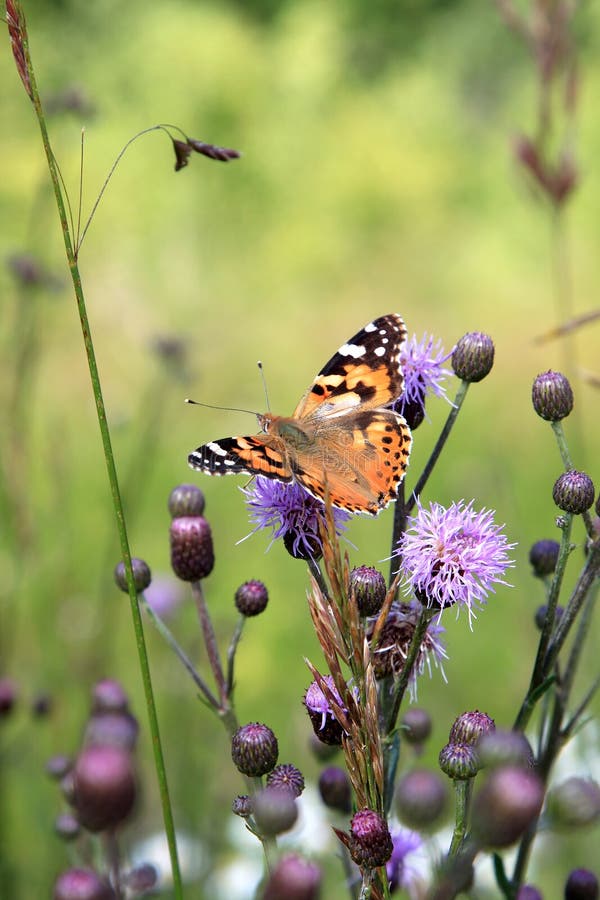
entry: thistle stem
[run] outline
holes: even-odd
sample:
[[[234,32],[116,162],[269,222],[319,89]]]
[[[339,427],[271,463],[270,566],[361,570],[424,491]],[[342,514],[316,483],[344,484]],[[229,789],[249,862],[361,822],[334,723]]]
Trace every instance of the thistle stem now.
[[[208,657],[211,668],[219,691],[220,703],[223,708],[228,707],[228,696],[227,687],[215,633],[205,600],[201,581],[193,581],[191,586],[198,613]]]
[[[455,858],[460,854],[465,838],[467,828],[469,801],[470,803],[472,779],[457,779],[454,781],[456,802],[455,813],[455,824],[450,847],[448,854],[449,858]]]
[[[101,436],[111,495],[129,592],[131,612],[152,740],[154,759],[160,793],[163,816],[170,855],[175,898],[183,898],[183,891],[176,846],[175,830],[164,761],[142,621],[132,567],[130,549],[116,468],[92,337],[81,279],[68,222],[59,173],[49,137],[30,55],[24,19],[18,0],[14,0],[14,5],[20,15],[22,23],[21,36],[23,53],[30,85],[30,96],[36,113],[56,201],[70,273],[72,280]]]

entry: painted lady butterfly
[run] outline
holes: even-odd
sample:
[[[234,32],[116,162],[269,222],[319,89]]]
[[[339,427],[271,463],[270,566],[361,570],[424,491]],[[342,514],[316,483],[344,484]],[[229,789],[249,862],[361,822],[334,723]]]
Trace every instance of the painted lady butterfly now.
[[[189,454],[188,461],[192,468],[214,476],[235,473],[257,474],[284,482],[296,481],[317,498],[323,499],[327,488],[332,504],[346,511],[376,514],[394,499],[407,467],[411,444],[411,432],[403,417],[387,407],[401,395],[403,384],[400,353],[407,334],[402,318],[394,313],[375,319],[343,345],[318,374],[289,419],[269,414],[257,415],[264,434],[226,438],[206,444]]]

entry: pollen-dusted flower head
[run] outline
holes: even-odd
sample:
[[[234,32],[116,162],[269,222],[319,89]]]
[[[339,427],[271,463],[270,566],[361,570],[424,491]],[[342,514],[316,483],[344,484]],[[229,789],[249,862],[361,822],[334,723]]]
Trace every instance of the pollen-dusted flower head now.
[[[409,528],[398,543],[397,553],[402,556],[401,569],[408,586],[425,606],[443,608],[454,605],[466,607],[470,621],[475,609],[481,606],[497,583],[506,584],[502,577],[509,566],[513,565],[507,554],[515,545],[508,542],[502,528],[494,523],[492,510],[474,511],[472,501],[466,504],[462,500],[446,508],[435,502],[424,508],[419,501],[417,515],[408,519]]]
[[[255,525],[252,534],[267,527],[272,529],[272,541],[282,537],[286,547],[292,556],[303,559],[319,559],[322,554],[321,540],[319,531],[320,525],[324,520],[324,505],[296,483],[282,483],[259,475],[254,480],[251,486],[242,490],[246,497],[251,520]],[[345,523],[351,515],[341,510],[334,508],[333,513],[337,534],[345,530]]]
[[[403,669],[419,617],[420,609],[418,602],[406,603],[394,601],[391,606],[380,636],[377,646],[372,653],[373,668],[376,678],[380,679],[390,675],[398,679]],[[443,672],[442,662],[447,656],[440,636],[446,630],[436,622],[431,621],[428,626],[411,673],[408,684],[411,701],[415,702],[417,694],[417,678],[427,669],[431,675],[432,664]],[[371,641],[376,620],[376,616],[368,623],[367,636]]]

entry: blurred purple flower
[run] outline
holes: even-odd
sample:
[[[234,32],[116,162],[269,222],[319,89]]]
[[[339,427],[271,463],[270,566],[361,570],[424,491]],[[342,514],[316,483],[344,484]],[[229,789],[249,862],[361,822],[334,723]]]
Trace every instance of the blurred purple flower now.
[[[391,893],[400,890],[406,890],[409,896],[420,896],[418,889],[421,881],[417,853],[423,849],[423,840],[417,832],[401,828],[392,830],[393,851],[391,859],[385,864]]]
[[[246,497],[251,520],[255,525],[251,535],[265,528],[272,528],[272,541],[283,538],[287,548],[294,556],[306,559],[319,557],[321,553],[321,541],[319,527],[324,520],[324,505],[295,482],[284,483],[258,475],[254,480],[251,486],[241,489]],[[350,517],[350,513],[334,508],[333,515],[337,533],[341,534],[345,529],[345,523]]]
[[[397,403],[398,411],[402,413],[405,405],[412,404],[423,406],[427,395],[433,395],[447,400],[446,389],[442,382],[453,374],[451,370],[443,368],[443,364],[452,356],[452,351],[445,353],[440,340],[425,334],[419,342],[414,334],[399,355],[405,379],[403,392]]]
[[[397,553],[402,557],[401,570],[409,586],[424,604],[442,609],[455,604],[466,607],[470,624],[475,609],[484,604],[488,593],[493,591],[495,583],[508,584],[502,578],[507,568],[514,565],[506,553],[517,545],[509,543],[501,528],[493,522],[494,511],[484,509],[478,512],[473,509],[473,500],[467,504],[462,500],[446,508],[435,502],[426,509],[418,502],[417,515],[408,519],[409,528],[398,543]]]
[[[159,618],[164,619],[174,615],[184,599],[184,594],[181,583],[176,579],[167,575],[153,576],[151,583],[144,591],[144,598],[153,611]]]

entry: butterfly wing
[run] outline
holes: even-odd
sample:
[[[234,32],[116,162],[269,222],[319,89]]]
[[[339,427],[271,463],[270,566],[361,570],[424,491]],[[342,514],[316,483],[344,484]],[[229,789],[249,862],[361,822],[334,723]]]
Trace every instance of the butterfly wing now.
[[[285,482],[291,481],[293,476],[285,451],[284,443],[275,436],[266,434],[250,436],[225,438],[200,446],[188,456],[188,463],[192,468],[210,475],[220,475],[242,473],[254,475],[258,474]]]
[[[359,409],[372,409],[388,405],[400,396],[404,382],[400,362],[400,353],[408,335],[402,318],[397,314],[387,314],[368,324],[345,343],[321,370],[296,408],[294,418],[299,419],[326,416],[343,416]]]
[[[353,513],[367,513],[376,515],[394,499],[407,468],[411,445],[411,432],[403,417],[389,409],[367,409],[343,417],[317,432],[311,452],[300,452],[294,464],[294,478],[312,494],[322,500],[327,492],[333,505]]]

